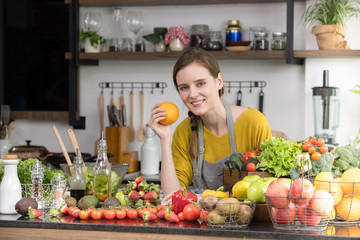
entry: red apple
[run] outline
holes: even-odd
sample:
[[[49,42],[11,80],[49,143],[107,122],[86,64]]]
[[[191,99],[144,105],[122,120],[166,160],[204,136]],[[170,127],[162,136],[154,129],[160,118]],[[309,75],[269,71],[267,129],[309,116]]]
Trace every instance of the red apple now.
[[[299,205],[303,205],[309,202],[312,196],[313,196],[314,190],[313,184],[308,180],[303,178],[298,178],[291,184],[290,191],[290,200],[295,204]]]
[[[283,178],[279,178],[277,179],[272,181],[269,185],[265,194],[267,203],[272,207],[277,208],[285,208],[288,206],[289,202],[288,196],[289,194],[290,186],[290,182],[287,180]]]
[[[296,213],[296,208],[294,204],[290,202],[286,208],[272,208],[272,216],[274,220],[275,218],[276,223],[279,224],[289,225],[293,223],[295,219]]]
[[[309,205],[301,205],[297,207],[297,212],[296,210],[298,220],[299,220],[301,224],[306,225],[317,225],[320,223],[322,216],[316,214],[312,211],[310,210]]]
[[[309,206],[311,210],[319,215],[324,216],[330,213],[332,210],[334,206],[334,197],[328,192],[324,190],[318,190],[316,191],[315,191],[309,203]]]

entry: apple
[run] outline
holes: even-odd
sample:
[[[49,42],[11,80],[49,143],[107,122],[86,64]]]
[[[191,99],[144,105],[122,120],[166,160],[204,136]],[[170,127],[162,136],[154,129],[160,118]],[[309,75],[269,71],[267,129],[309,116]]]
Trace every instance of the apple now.
[[[296,213],[296,206],[292,203],[290,202],[287,206],[286,208],[272,208],[272,218],[275,219],[276,223],[279,224],[289,225],[293,223],[295,219]]]
[[[307,179],[303,178],[298,178],[291,184],[290,191],[290,200],[295,204],[299,205],[303,205],[309,202],[312,197],[314,192],[314,188],[312,183]]]
[[[334,197],[328,192],[324,190],[318,190],[316,191],[315,191],[309,203],[309,206],[311,210],[319,215],[324,216],[330,213],[332,210],[334,206]]]
[[[255,203],[266,203],[265,197],[265,193],[270,183],[270,182],[268,179],[264,178],[259,178],[259,179],[251,183],[248,188],[247,193],[247,198],[253,200],[257,202]]]
[[[320,223],[322,216],[316,214],[312,211],[311,210],[308,204],[304,205],[301,205],[297,207],[297,212],[296,210],[297,217],[301,224],[306,225],[317,225]]]
[[[251,182],[251,183],[256,181],[262,178],[258,175],[249,175],[247,176],[246,176],[241,180],[246,181]]]
[[[283,208],[288,206],[289,202],[288,196],[289,194],[290,187],[290,183],[289,181],[282,178],[277,178],[276,180],[272,181],[269,185],[265,194],[267,203],[272,207],[277,208]]]

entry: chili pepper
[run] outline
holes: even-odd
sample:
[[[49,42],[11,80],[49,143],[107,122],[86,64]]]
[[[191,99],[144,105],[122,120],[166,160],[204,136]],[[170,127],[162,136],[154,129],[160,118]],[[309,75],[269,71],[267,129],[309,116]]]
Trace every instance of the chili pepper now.
[[[172,204],[174,205],[173,210],[176,214],[183,211],[184,207],[191,202],[197,202],[197,195],[194,193],[188,192],[185,187],[184,190],[179,190],[175,192],[174,193],[172,196]]]
[[[216,190],[212,190],[208,189],[203,192],[202,194],[202,198],[203,198],[207,195],[213,195],[219,198],[227,198],[230,196],[225,192],[223,192],[224,187],[222,186],[220,187]]]

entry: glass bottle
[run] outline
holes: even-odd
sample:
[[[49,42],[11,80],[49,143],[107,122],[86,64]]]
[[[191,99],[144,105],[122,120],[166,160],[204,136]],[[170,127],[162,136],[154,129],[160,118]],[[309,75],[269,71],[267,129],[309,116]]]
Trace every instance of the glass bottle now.
[[[205,36],[205,33],[209,30],[209,26],[204,24],[196,24],[191,26],[190,42],[190,46],[193,47],[202,47],[202,42]]]
[[[51,181],[52,189],[54,193],[54,198],[53,203],[51,207],[53,208],[60,209],[61,206],[65,204],[64,195],[64,193],[66,189],[67,182],[66,178],[62,177],[60,173],[58,173],[56,177],[52,178]]]
[[[286,33],[284,32],[275,32],[272,34],[271,47],[272,45],[272,50],[285,50],[286,48]]]
[[[77,150],[77,155],[74,159],[74,165],[73,174],[71,178],[70,185],[70,196],[75,198],[78,202],[85,194],[86,182],[85,177],[83,173],[83,160],[81,156],[79,156],[78,149]]]
[[[148,175],[152,175],[159,174],[160,157],[159,148],[157,143],[154,138],[155,137],[155,133],[147,123],[146,127],[146,131],[145,132],[146,138],[141,148],[141,174]]]
[[[107,198],[111,196],[111,165],[108,160],[107,153],[107,142],[104,138],[104,133],[102,133],[102,138],[98,143],[97,150],[98,148],[98,153],[96,163],[93,172],[93,180],[94,196],[95,196],[102,202]]]
[[[124,28],[122,18],[123,17],[122,15],[121,8],[114,8],[113,15],[112,24],[110,30],[109,38],[112,39],[114,39],[116,41],[120,39],[125,37]]]
[[[240,41],[242,40],[242,29],[240,25],[239,20],[228,20],[228,23],[226,27],[226,46],[238,46]]]
[[[209,51],[220,51],[224,48],[223,47],[221,36],[221,32],[219,31],[208,31],[207,33],[206,31],[205,37],[202,44],[203,49]]]
[[[21,194],[21,185],[18,177],[17,170],[17,165],[19,161],[17,154],[5,154],[3,157],[3,162],[5,166],[3,178],[0,185],[0,214],[16,214],[15,206],[17,202],[21,199],[22,195]]]
[[[32,198],[33,198],[37,201],[38,205],[38,209],[44,209],[45,207],[45,202],[43,196],[43,187],[42,183],[43,181],[45,168],[44,167],[37,159],[36,162],[36,163],[30,166],[29,169],[31,173],[32,185],[32,190],[33,188],[32,194]]]
[[[255,50],[268,50],[269,48],[269,43],[267,37],[268,39],[268,33],[266,32],[255,32],[255,38],[253,46],[254,51]]]

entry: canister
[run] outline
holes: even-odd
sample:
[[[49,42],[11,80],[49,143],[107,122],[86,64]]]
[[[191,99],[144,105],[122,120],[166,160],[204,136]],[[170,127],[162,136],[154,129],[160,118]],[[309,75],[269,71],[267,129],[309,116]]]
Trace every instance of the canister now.
[[[240,25],[239,20],[228,20],[228,23],[226,27],[226,46],[238,46],[240,42],[242,39],[242,29]]]
[[[268,50],[269,48],[268,33],[266,32],[256,32],[255,35],[255,39],[253,45],[253,49],[256,50]]]
[[[205,33],[209,30],[209,26],[204,24],[195,24],[191,26],[191,28],[190,33],[191,31],[190,38],[190,46],[195,47],[202,47],[202,42],[205,36]]]
[[[284,32],[273,32],[272,36],[271,45],[272,50],[285,50],[286,48],[286,33]]]
[[[221,36],[221,31],[207,31],[205,35],[205,37],[202,43],[202,46],[204,50],[211,51],[220,51],[224,48],[223,47]]]

